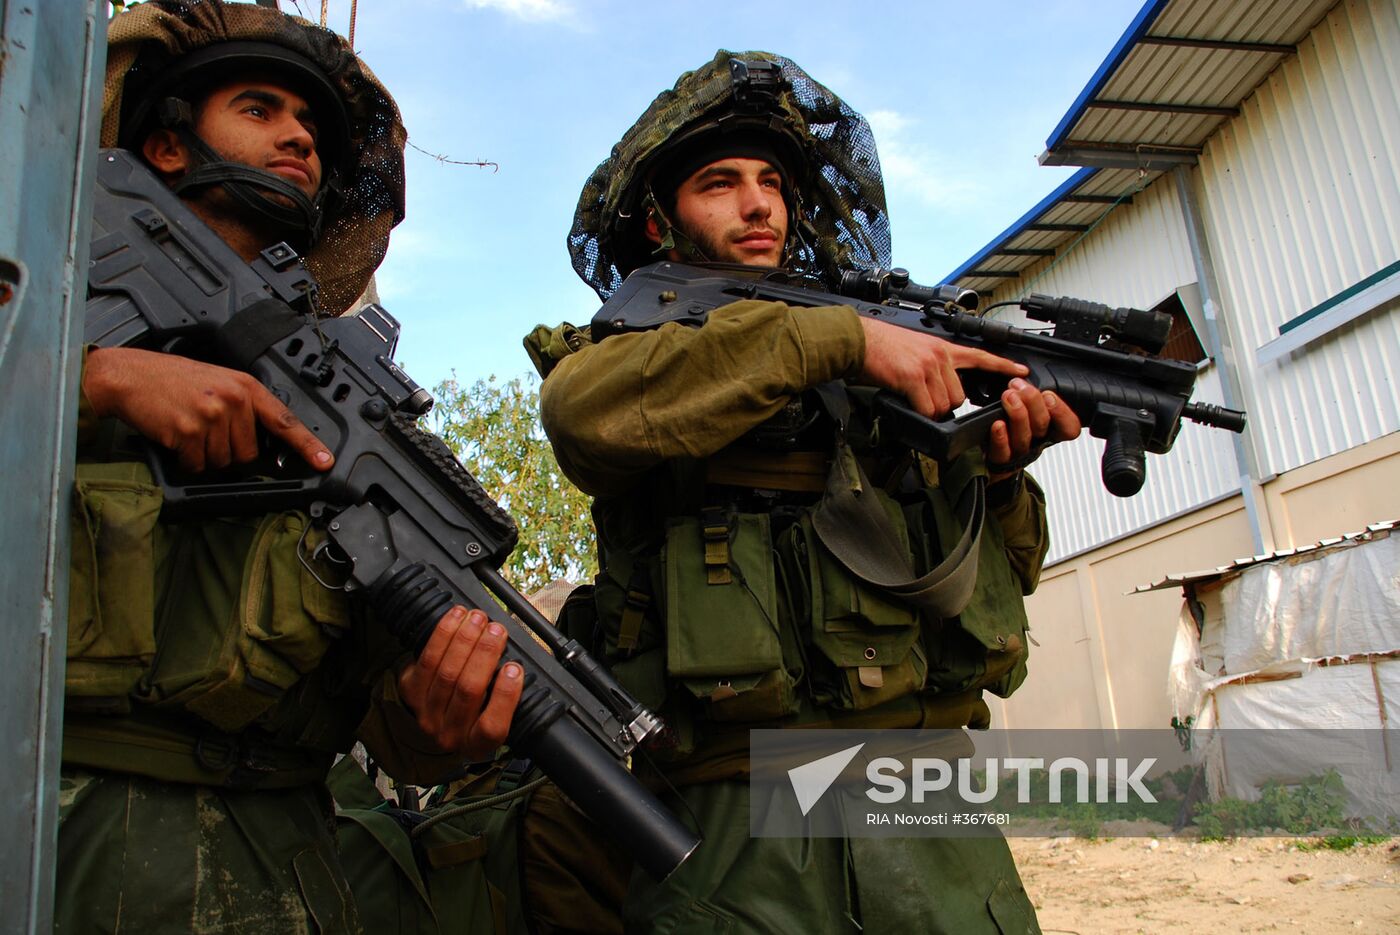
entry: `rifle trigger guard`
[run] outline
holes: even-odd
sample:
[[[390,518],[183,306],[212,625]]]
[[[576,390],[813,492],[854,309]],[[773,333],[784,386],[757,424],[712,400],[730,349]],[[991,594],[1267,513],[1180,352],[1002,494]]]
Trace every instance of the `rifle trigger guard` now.
[[[311,528],[311,524],[307,524],[299,538],[296,552],[298,560],[304,569],[323,587],[330,591],[345,590],[351,590],[344,585],[333,585],[324,580],[306,557],[306,538]],[[322,559],[340,565],[348,565],[348,562],[334,554],[331,541],[327,540],[319,544],[312,552],[311,558],[318,560]]]

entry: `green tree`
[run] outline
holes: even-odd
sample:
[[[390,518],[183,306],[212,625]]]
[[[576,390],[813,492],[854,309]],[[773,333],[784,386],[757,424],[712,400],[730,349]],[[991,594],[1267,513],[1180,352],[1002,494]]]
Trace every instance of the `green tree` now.
[[[537,380],[532,376],[501,382],[493,375],[464,388],[454,376],[435,387],[436,404],[428,419],[429,428],[444,439],[484,488],[513,516],[520,530],[519,543],[502,570],[514,586],[528,595],[556,578],[584,581],[597,571],[588,498],[562,474],[539,421]]]

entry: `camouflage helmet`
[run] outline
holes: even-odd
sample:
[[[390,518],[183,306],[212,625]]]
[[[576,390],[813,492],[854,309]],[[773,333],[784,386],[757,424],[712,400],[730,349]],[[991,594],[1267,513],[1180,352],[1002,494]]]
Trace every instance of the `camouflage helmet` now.
[[[677,152],[711,134],[728,132],[748,138],[762,133],[779,163],[790,213],[788,265],[825,275],[840,269],[890,265],[890,236],[882,177],[873,135],[866,120],[787,58],[761,51],[734,53],[720,49],[711,62],[680,77],[673,88],[660,94],[584,184],[567,242],[575,272],[606,300],[629,272],[654,259],[657,249],[644,233],[647,212],[672,193],[656,191],[667,177],[674,181]]]
[[[390,230],[404,217],[404,127],[393,99],[343,38],[306,20],[259,5],[208,0],[150,0],[116,15],[109,24],[101,142],[103,146],[139,146],[145,132],[157,125],[157,110],[167,95],[189,98],[210,90],[210,82],[241,73],[287,77],[312,106],[318,121],[317,151],[325,168],[326,183],[316,199],[316,218],[304,259],[318,282],[321,310],[329,315],[345,312],[364,291],[387,249]],[[262,178],[257,185],[281,192]]]

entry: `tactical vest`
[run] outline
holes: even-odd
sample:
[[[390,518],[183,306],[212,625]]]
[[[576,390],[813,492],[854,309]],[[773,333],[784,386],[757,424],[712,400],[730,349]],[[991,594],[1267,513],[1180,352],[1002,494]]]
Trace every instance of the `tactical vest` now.
[[[663,715],[670,727],[659,753],[683,759],[698,750],[713,755],[725,734],[744,734],[753,726],[985,727],[989,716],[980,692],[1009,696],[1025,679],[1028,641],[1023,596],[1032,587],[1012,569],[999,521],[972,505],[985,491],[986,471],[978,450],[941,466],[909,455],[876,457],[875,439],[855,433],[824,451],[771,451],[743,441],[705,460],[675,460],[649,473],[635,494],[595,501],[602,567],[590,594],[578,594],[566,607],[562,624],[605,656],[622,684]],[[960,570],[964,584],[952,593],[928,582]]]
[[[159,522],[162,494],[143,463],[117,461],[78,464],[73,512],[67,656],[64,760],[68,764],[132,772],[163,780],[242,786],[294,785],[323,778],[331,752],[348,747],[365,706],[352,703],[368,674],[392,662],[399,649],[356,626],[344,594],[317,581],[329,571],[311,557],[319,537],[300,512],[173,523]]]

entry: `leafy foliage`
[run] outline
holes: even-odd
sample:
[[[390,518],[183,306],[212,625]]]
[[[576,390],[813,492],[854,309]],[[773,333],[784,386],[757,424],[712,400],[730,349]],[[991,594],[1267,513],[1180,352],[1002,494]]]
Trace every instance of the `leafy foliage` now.
[[[538,390],[533,376],[500,382],[494,375],[464,387],[453,376],[435,387],[434,394],[438,402],[428,420],[428,427],[442,437],[482,485],[514,518],[520,529],[520,542],[502,571],[515,587],[527,594],[560,577],[581,582],[597,571],[588,498],[562,474],[538,419]]]
[[[1312,777],[1296,785],[1286,785],[1276,782],[1266,783],[1260,790],[1260,799],[1251,802],[1230,798],[1198,804],[1194,821],[1205,840],[1233,837],[1245,831],[1278,829],[1293,834],[1307,834],[1343,827],[1346,823],[1342,811],[1345,793],[1343,782],[1336,770],[1332,769],[1321,776]]]

